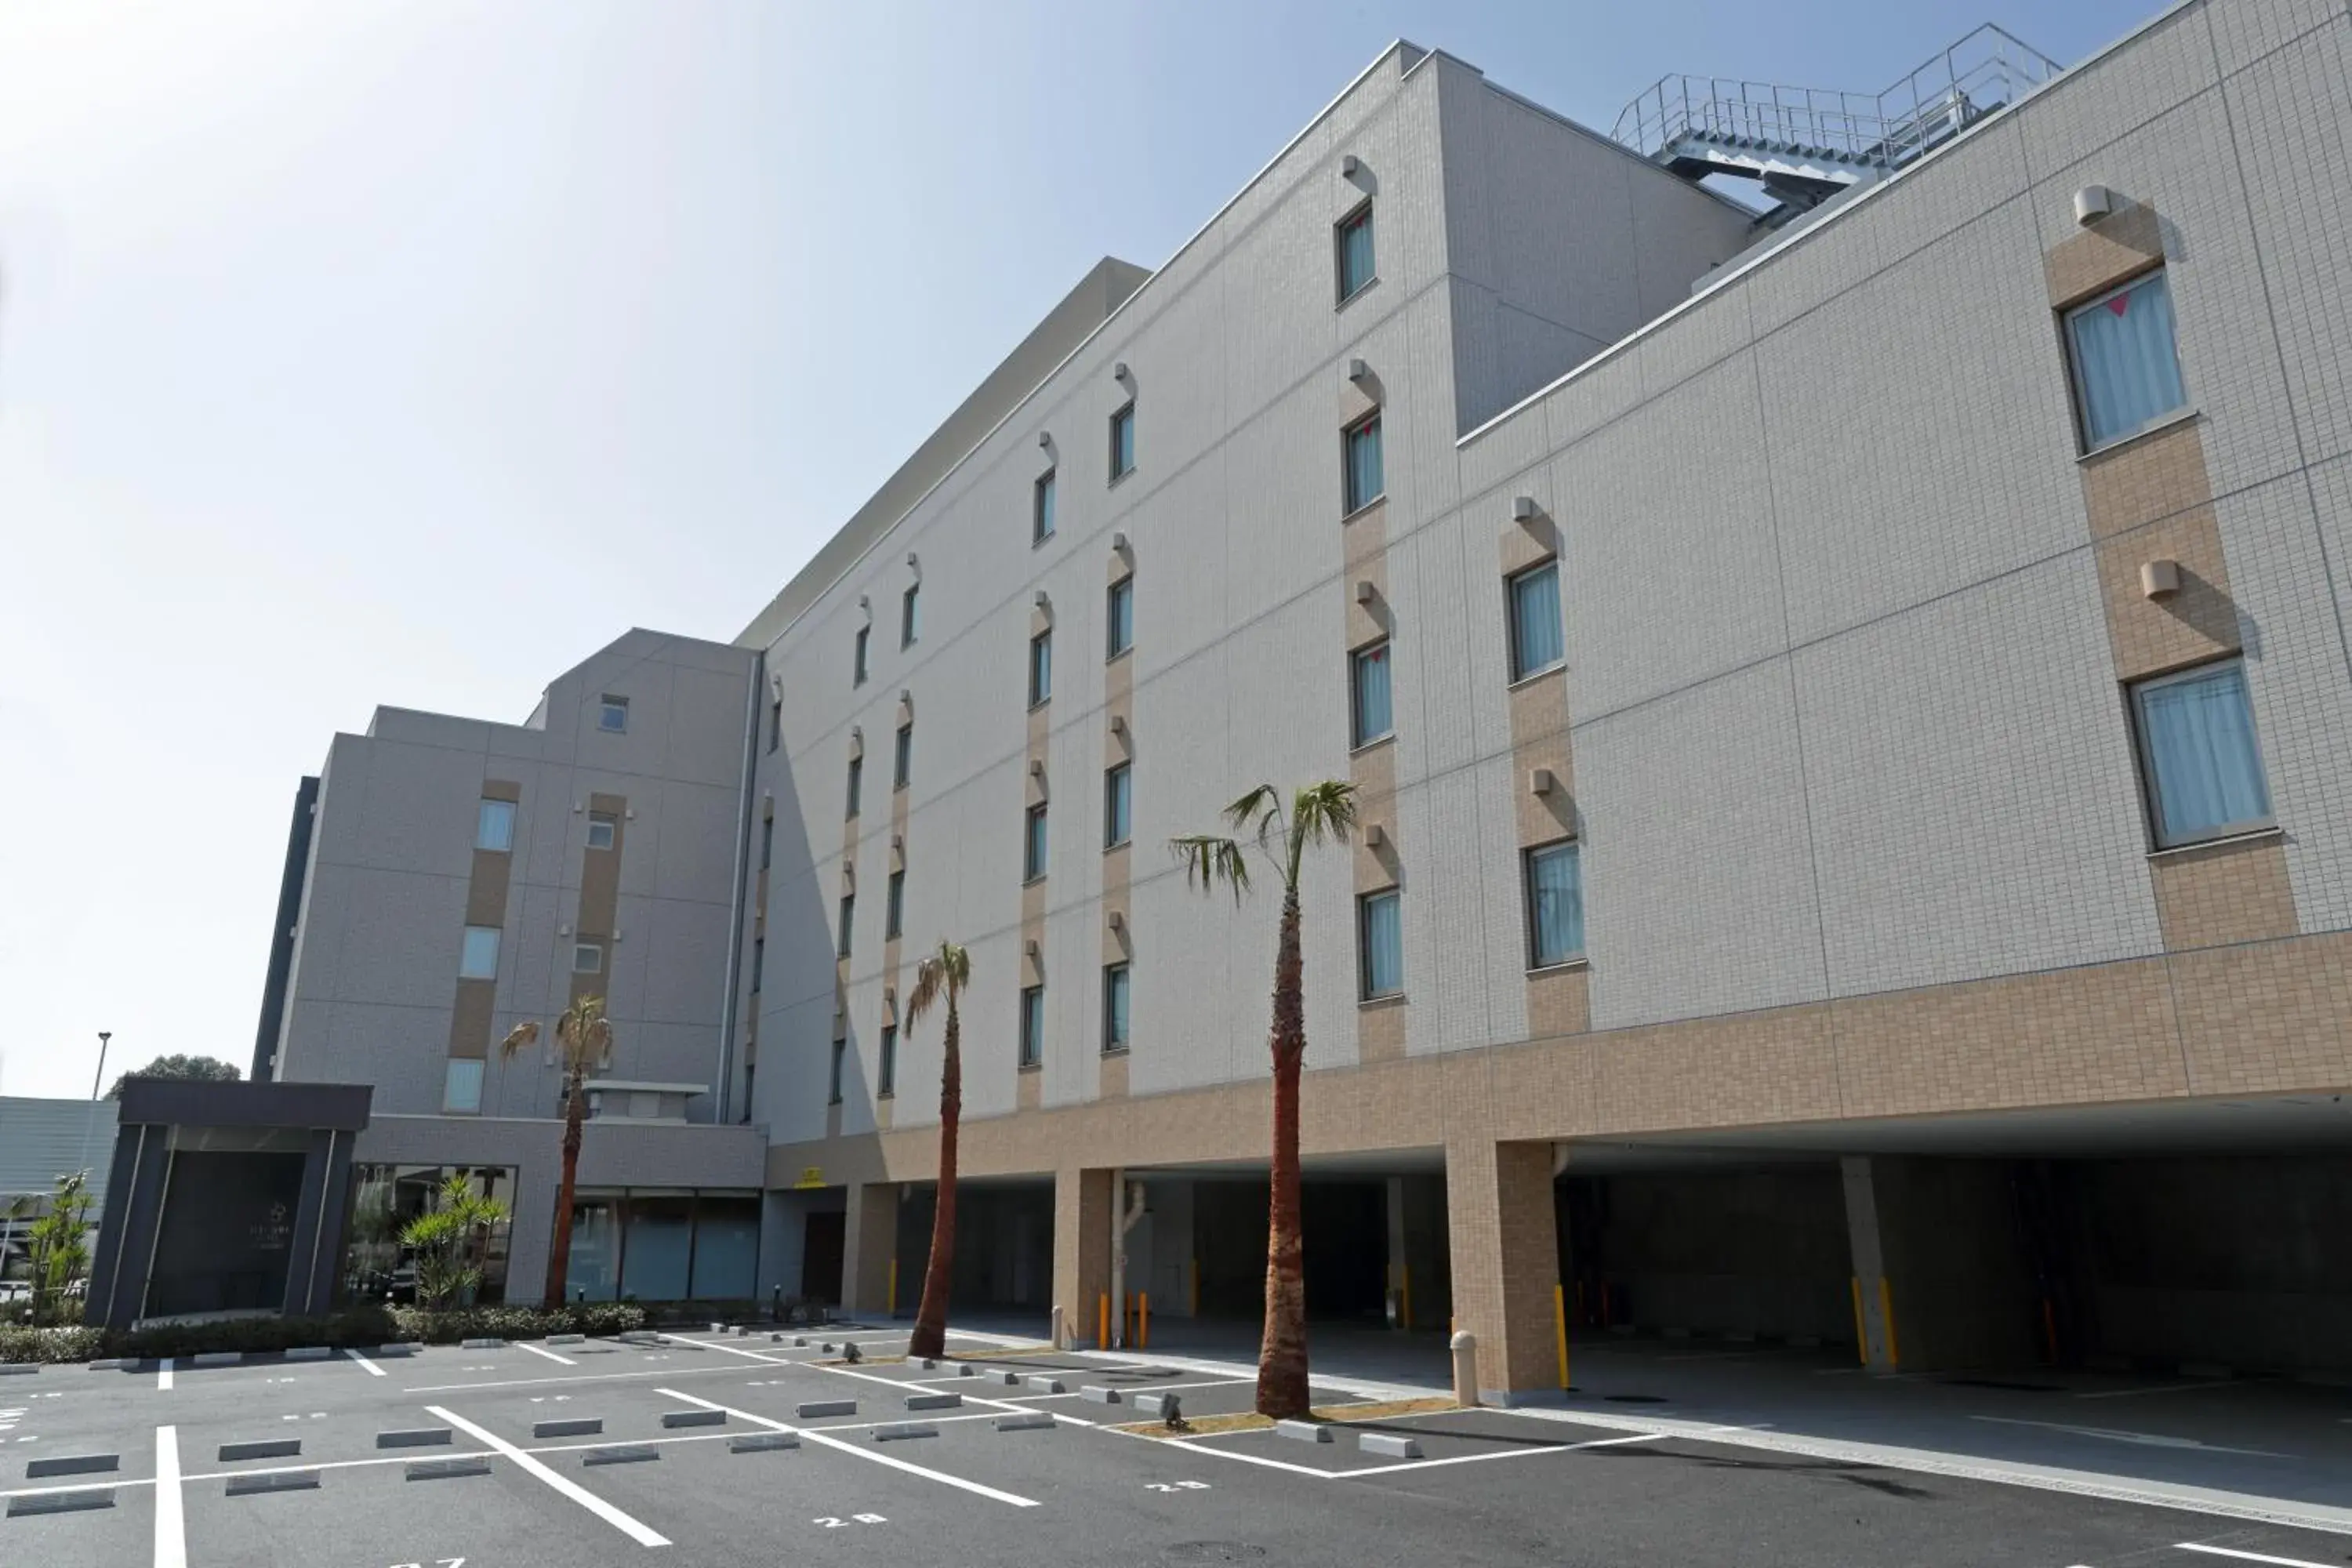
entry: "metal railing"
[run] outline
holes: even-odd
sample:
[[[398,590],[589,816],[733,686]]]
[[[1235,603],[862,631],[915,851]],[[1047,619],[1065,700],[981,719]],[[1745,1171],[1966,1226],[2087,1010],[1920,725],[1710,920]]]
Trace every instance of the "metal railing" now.
[[[1845,163],[1890,171],[1960,132],[1986,112],[2010,103],[2063,68],[1994,25],[1986,24],[1935,56],[1886,89],[1874,95],[1713,78],[1666,76],[1627,105],[1612,131],[1612,139],[1651,158],[1665,154],[1685,140],[1744,141],[1767,147],[1803,149]]]

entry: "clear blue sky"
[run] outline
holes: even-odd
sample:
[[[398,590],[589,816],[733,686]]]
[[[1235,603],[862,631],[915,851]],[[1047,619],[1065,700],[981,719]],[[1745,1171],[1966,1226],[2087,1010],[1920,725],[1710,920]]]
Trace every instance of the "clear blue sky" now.
[[[630,624],[727,638],[1101,254],[1160,264],[1393,37],[1450,50],[1511,89],[1605,130],[1624,100],[1669,70],[1875,90],[1984,19],[2071,63],[2131,28],[2156,0],[1876,5],[1815,0],[1597,6],[1558,0],[935,4],[553,0],[540,4],[106,6],[0,0],[0,1093],[87,1094],[100,1028],[116,1034],[110,1071],[173,1051],[248,1059],[293,785],[380,702],[519,721],[546,679]]]

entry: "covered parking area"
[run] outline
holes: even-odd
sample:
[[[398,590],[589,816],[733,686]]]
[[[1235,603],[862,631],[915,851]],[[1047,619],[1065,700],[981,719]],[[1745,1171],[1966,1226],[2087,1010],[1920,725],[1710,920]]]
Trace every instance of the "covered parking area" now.
[[[2334,1096],[2300,1096],[1864,1121],[1570,1143],[1554,1188],[1562,1279],[1579,1334],[1653,1333],[1848,1345],[1874,1369],[1933,1371],[2008,1367],[2336,1374],[2352,1373],[2352,1110]]]

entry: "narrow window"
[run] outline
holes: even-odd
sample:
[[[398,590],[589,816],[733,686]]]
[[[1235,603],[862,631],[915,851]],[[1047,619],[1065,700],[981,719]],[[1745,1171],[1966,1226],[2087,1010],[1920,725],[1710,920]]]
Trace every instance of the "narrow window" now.
[[[761,989],[764,965],[764,938],[754,940],[751,964],[750,991],[756,995]]]
[[[605,732],[625,732],[627,727],[628,700],[625,697],[607,694],[601,698],[597,728]]]
[[[2095,448],[2135,434],[2186,405],[2176,345],[2176,325],[2166,273],[2160,268],[2066,312],[2066,336],[2085,448]]]
[[[762,819],[760,858],[759,865],[761,870],[771,869],[772,862],[772,846],[774,831],[774,818],[770,816]]]
[[[1377,412],[1349,426],[1343,433],[1345,512],[1351,514],[1384,495],[1381,416]]]
[[[479,802],[476,848],[488,851],[507,852],[511,850],[516,807],[513,802],[485,798]]]
[[[1033,709],[1050,700],[1052,679],[1052,636],[1049,630],[1038,634],[1030,640],[1028,668],[1029,704]]]
[[[1109,425],[1109,480],[1115,483],[1133,470],[1135,464],[1135,405],[1131,400],[1111,416]]]
[[[478,1113],[480,1108],[485,1063],[479,1059],[452,1058],[446,1063],[444,1108],[446,1112],[464,1114]]]
[[[1392,709],[1388,643],[1384,639],[1350,655],[1352,745],[1361,747],[1392,733]]]
[[[877,1097],[888,1098],[895,1095],[895,1075],[898,1032],[897,1025],[884,1025],[880,1029]]]
[[[902,935],[903,897],[906,872],[902,868],[889,872],[886,891],[886,940],[898,939]]]
[[[845,893],[840,897],[838,909],[837,957],[845,959],[850,957],[856,897],[854,893]]]
[[[910,721],[898,728],[895,743],[893,784],[895,789],[906,789],[910,783],[913,729]]]
[[[871,626],[861,626],[856,629],[854,644],[853,686],[862,685],[867,679]]]
[[[859,815],[861,807],[862,780],[862,754],[850,757],[847,769],[845,817],[854,818]]]
[[[828,1104],[836,1105],[843,1103],[843,1095],[846,1041],[836,1037],[832,1043],[829,1080]]]
[[[1344,304],[1375,279],[1374,237],[1372,203],[1368,199],[1335,226],[1339,300]]]
[[[1034,1067],[1042,1061],[1045,1023],[1045,987],[1041,984],[1024,988],[1020,994],[1019,1065],[1024,1068]]]
[[[781,732],[781,717],[782,703],[780,696],[772,700],[769,716],[769,727],[767,749],[772,754],[779,748]]]
[[[1105,966],[1104,974],[1103,1005],[1103,1051],[1107,1054],[1127,1050],[1129,1045],[1129,965],[1124,962]]]
[[[1133,626],[1133,577],[1129,575],[1111,584],[1108,589],[1107,608],[1107,658],[1116,658],[1132,647]]]
[[[752,1121],[754,1101],[753,1089],[756,1064],[747,1063],[744,1069],[744,1101],[740,1121],[747,1124]]]
[[[2232,659],[2137,684],[2132,689],[2149,813],[2158,847],[2170,847],[2271,826],[2271,806],[2241,658]]]
[[[1566,963],[1582,957],[1584,944],[1579,846],[1572,841],[1531,848],[1524,855],[1531,966],[1539,968]]]
[[[1121,763],[1107,770],[1105,775],[1105,848],[1111,848],[1128,843],[1131,836],[1131,763]]]
[[[461,978],[490,980],[497,977],[499,954],[500,934],[499,928],[468,925],[464,930],[459,973]]]
[[[1033,542],[1042,542],[1055,534],[1055,471],[1048,468],[1035,482],[1033,498]]]
[[[616,843],[616,820],[612,814],[591,812],[588,816],[587,830],[587,847],[593,850],[612,850]]]
[[[1024,880],[1034,880],[1045,876],[1046,871],[1047,831],[1047,806],[1042,802],[1028,808],[1024,818]]]
[[[910,647],[917,641],[919,630],[919,582],[909,585],[905,591],[902,599],[902,647]]]
[[[597,973],[602,972],[604,964],[604,952],[600,943],[583,942],[575,942],[572,969],[574,973]]]
[[[1564,638],[1559,591],[1558,565],[1555,560],[1518,574],[1507,581],[1512,679],[1516,680],[1559,665],[1564,659]]]
[[[1360,994],[1366,1001],[1401,994],[1402,986],[1400,894],[1395,889],[1363,896],[1360,900]]]

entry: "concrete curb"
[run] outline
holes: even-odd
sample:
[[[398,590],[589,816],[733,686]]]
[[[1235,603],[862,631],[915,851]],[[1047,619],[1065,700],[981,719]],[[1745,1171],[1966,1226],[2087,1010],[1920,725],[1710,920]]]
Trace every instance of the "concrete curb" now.
[[[658,1461],[662,1456],[657,1448],[644,1444],[592,1449],[583,1454],[583,1467],[641,1462]]]
[[[138,1364],[135,1358],[110,1358],[89,1362],[87,1365],[87,1371],[124,1371],[132,1369]]]
[[[1285,1419],[1276,1422],[1274,1429],[1279,1436],[1312,1443],[1328,1444],[1334,1442],[1331,1431],[1327,1426],[1316,1422]]]
[[[28,1461],[25,1473],[27,1479],[69,1475],[111,1472],[120,1469],[120,1456],[112,1453],[100,1454],[90,1454],[36,1458]]]
[[[460,1348],[466,1350],[486,1350],[506,1348],[508,1342],[502,1338],[488,1337],[465,1339],[460,1342]]]
[[[602,1435],[604,1426],[603,1418],[563,1418],[537,1421],[533,1427],[534,1439],[556,1437],[594,1436]]]
[[[218,1446],[216,1462],[224,1463],[253,1459],[299,1457],[303,1441],[298,1437],[225,1443]]]
[[[331,1348],[321,1346],[290,1348],[283,1352],[283,1361],[293,1363],[324,1361],[332,1355]]]
[[[560,1333],[547,1336],[545,1343],[551,1346],[574,1345],[585,1342],[585,1336],[578,1333]]]
[[[1423,1451],[1416,1439],[1405,1436],[1366,1431],[1359,1434],[1359,1446],[1361,1452],[1399,1459],[1417,1459],[1423,1458]]]
[[[488,1475],[492,1469],[488,1456],[473,1456],[465,1458],[409,1462],[404,1468],[404,1480],[414,1481]]]
[[[693,1410],[664,1412],[661,1415],[661,1425],[665,1429],[721,1426],[726,1425],[728,1417],[724,1410],[693,1409]]]
[[[1093,1404],[1116,1405],[1124,1403],[1121,1392],[1116,1388],[1100,1385],[1083,1385],[1079,1391],[1081,1398]]]
[[[929,1424],[905,1423],[879,1425],[872,1430],[872,1440],[878,1442],[935,1436],[939,1434],[937,1426]]]
[[[383,1430],[376,1433],[375,1445],[377,1448],[436,1446],[449,1446],[452,1442],[452,1430],[447,1427]]]
[[[1051,1429],[1058,1424],[1054,1416],[1045,1412],[1029,1412],[1001,1416],[994,1422],[994,1429],[999,1432],[1008,1432]]]
[[[194,1356],[190,1363],[193,1367],[203,1368],[240,1364],[244,1359],[244,1352],[203,1352]]]
[[[224,1489],[224,1496],[235,1497],[307,1489],[319,1489],[321,1486],[321,1471],[310,1470],[272,1472],[229,1477]]]
[[[854,1400],[804,1402],[796,1405],[796,1415],[803,1419],[838,1415],[853,1415],[857,1414],[857,1402]]]
[[[734,1436],[730,1438],[729,1452],[736,1454],[795,1449],[801,1446],[799,1435],[787,1432],[765,1432]]]
[[[116,1506],[115,1489],[108,1487],[80,1489],[36,1496],[10,1498],[6,1512],[7,1518],[108,1509]]]
[[[1047,1394],[1061,1394],[1066,1391],[1061,1380],[1047,1376],[1034,1375],[1026,1378],[1024,1385],[1034,1392]]]
[[[961,1394],[947,1392],[908,1394],[903,1403],[907,1410],[911,1411],[954,1408],[961,1405],[963,1402]]]
[[[34,1375],[41,1369],[39,1363],[0,1363],[0,1376],[14,1375]]]

